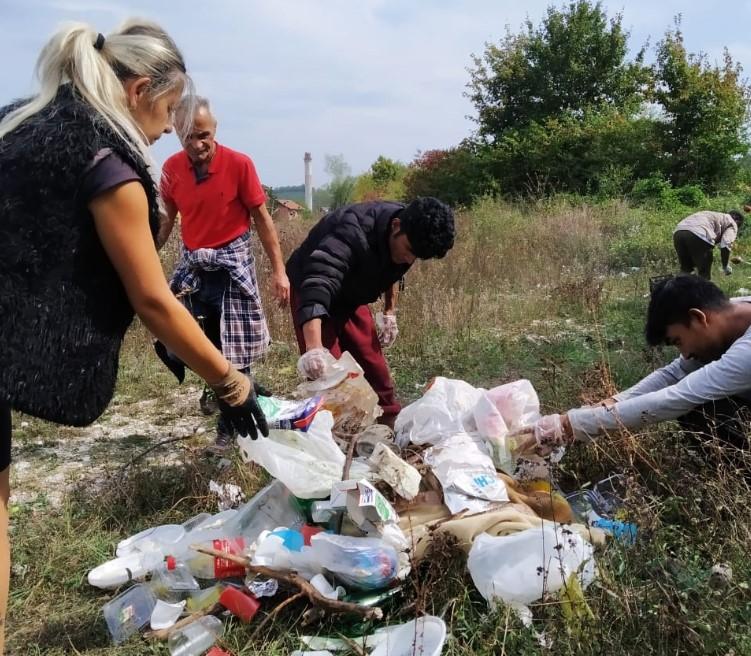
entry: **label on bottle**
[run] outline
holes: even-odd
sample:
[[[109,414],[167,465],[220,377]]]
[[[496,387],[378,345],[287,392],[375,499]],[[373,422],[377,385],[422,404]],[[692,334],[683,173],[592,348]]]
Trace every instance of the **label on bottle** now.
[[[246,570],[244,566],[224,558],[218,557],[214,557],[214,577],[218,579],[234,577],[242,577],[246,574]],[[245,542],[243,538],[230,539],[217,539],[213,540],[213,549],[225,552],[234,555],[241,553],[245,546]]]

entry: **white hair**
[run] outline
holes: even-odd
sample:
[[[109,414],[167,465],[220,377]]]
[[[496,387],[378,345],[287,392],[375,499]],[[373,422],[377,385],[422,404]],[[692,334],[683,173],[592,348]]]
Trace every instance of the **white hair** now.
[[[96,110],[116,133],[148,164],[152,163],[148,148],[148,140],[128,109],[123,82],[132,77],[150,77],[149,97],[154,100],[180,86],[188,92],[192,87],[183,57],[173,41],[161,27],[154,23],[139,19],[132,19],[125,22],[120,28],[103,38],[89,25],[78,23],[64,25],[55,33],[42,50],[37,61],[36,72],[40,85],[38,94],[6,115],[0,123],[0,139],[46,107],[55,97],[61,85],[70,83],[84,100]]]

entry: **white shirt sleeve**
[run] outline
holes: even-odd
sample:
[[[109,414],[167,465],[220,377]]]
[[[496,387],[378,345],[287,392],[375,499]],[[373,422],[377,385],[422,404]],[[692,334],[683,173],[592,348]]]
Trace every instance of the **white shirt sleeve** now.
[[[653,372],[631,387],[613,396],[616,401],[623,401],[652,392],[657,391],[669,386],[673,385],[690,373],[700,368],[702,365],[698,362],[694,360],[688,360],[680,356],[667,365]]]
[[[589,440],[605,431],[623,428],[640,428],[648,424],[675,419],[704,403],[741,394],[751,389],[751,336],[750,331],[736,341],[720,359],[701,367],[686,375],[674,384],[620,401],[610,408],[582,408],[569,411],[568,415],[576,438],[582,440]]]
[[[730,224],[723,230],[719,244],[720,249],[731,249],[732,245],[735,241],[737,236],[737,226],[731,218]]]

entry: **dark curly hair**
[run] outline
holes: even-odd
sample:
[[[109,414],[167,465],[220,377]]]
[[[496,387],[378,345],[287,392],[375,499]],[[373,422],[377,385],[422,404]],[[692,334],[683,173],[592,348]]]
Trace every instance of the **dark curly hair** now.
[[[454,214],[450,207],[433,197],[419,197],[413,201],[402,210],[398,216],[400,220],[400,232],[407,235],[413,254],[419,259],[442,258],[453,247],[455,235]]]
[[[690,309],[709,310],[719,310],[729,305],[729,300],[722,290],[713,283],[694,275],[681,274],[661,280],[652,289],[647,315],[645,334],[648,344],[655,346],[665,343],[668,326],[675,324],[689,325],[691,317]]]

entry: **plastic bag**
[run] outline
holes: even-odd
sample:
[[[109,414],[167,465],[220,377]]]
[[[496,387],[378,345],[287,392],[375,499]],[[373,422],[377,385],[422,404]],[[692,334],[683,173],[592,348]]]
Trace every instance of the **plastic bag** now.
[[[448,436],[465,431],[464,418],[471,415],[475,406],[482,395],[483,391],[475,388],[463,381],[437,377],[423,397],[402,410],[395,422],[395,431],[398,443],[404,445],[409,442],[420,445],[425,444],[436,444]]]
[[[566,528],[546,522],[541,527],[528,529],[508,536],[492,537],[485,533],[476,537],[468,557],[468,569],[477,589],[492,607],[499,599],[528,615],[527,605],[543,597],[545,593],[554,593],[562,589],[571,575],[577,576],[584,589],[595,579],[596,570],[592,546],[577,534]]]
[[[372,424],[383,413],[378,403],[378,397],[366,380],[362,369],[349,352],[344,352],[340,358],[327,367],[323,376],[317,380],[300,383],[293,394],[298,398],[317,396],[323,396],[323,408],[331,412],[334,418],[334,431],[344,433],[353,434]]]
[[[278,479],[297,497],[305,499],[319,499],[328,497],[333,483],[341,480],[345,457],[333,439],[331,431],[334,424],[333,418],[330,412],[321,410],[317,413],[307,433],[287,430],[271,430],[268,438],[259,435],[258,440],[253,440],[248,437],[238,437],[237,442],[244,462],[254,462],[265,468],[273,477]]]
[[[523,427],[532,425],[540,416],[540,408],[538,396],[530,381],[525,379],[520,380],[493,388],[487,391],[487,396],[501,415],[509,430],[513,432]]]
[[[493,462],[482,446],[467,433],[459,433],[443,440],[437,445],[427,450],[423,455],[424,460],[431,468],[443,487],[445,504],[454,514],[466,509],[472,512],[482,512],[491,508],[499,503],[505,503],[509,501],[507,490],[502,480],[497,476]]]
[[[334,575],[348,587],[365,590],[386,588],[390,582],[396,578],[398,570],[398,558],[395,549],[380,539],[374,538],[341,536],[325,533],[319,533],[311,538],[310,554],[312,559]]]

